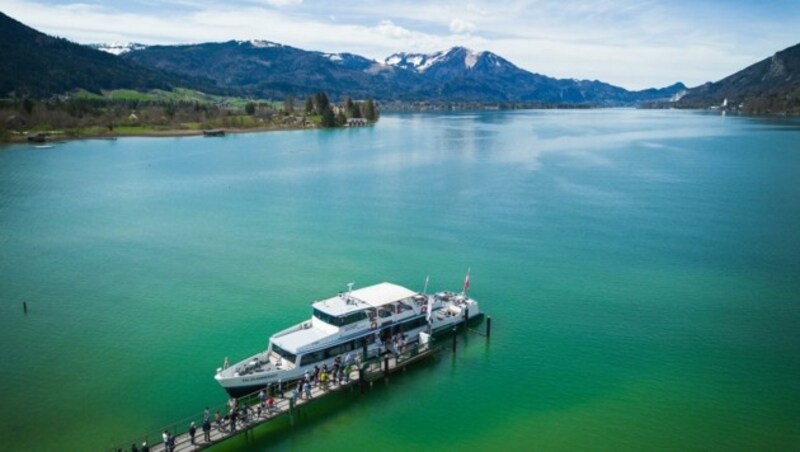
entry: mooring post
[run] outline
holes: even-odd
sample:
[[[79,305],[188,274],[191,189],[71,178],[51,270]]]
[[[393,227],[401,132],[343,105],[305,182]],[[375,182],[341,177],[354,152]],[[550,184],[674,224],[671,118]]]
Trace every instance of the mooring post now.
[[[455,326],[453,327],[452,336],[452,351],[455,355],[456,351],[457,336],[456,335],[457,331],[457,327]]]
[[[26,302],[23,302],[23,306],[24,314],[27,314],[28,313],[27,304]]]
[[[486,325],[486,335],[487,339],[490,337],[491,333],[491,316],[487,316]]]

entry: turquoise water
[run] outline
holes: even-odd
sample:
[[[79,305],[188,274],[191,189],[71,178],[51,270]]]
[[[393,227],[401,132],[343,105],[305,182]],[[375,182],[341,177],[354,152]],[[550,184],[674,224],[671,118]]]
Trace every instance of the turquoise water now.
[[[596,110],[592,111],[533,111],[384,116],[376,128],[235,135],[222,138],[128,138],[115,141],[75,141],[44,150],[17,145],[0,149],[0,395],[0,444],[7,450],[98,450],[226,400],[211,376],[226,355],[235,361],[265,347],[269,334],[309,316],[309,301],[334,294],[352,280],[359,286],[390,280],[419,290],[429,274],[432,290],[459,289],[467,267],[472,267],[472,294],[494,319],[491,344],[476,335],[464,337],[456,357],[445,355],[361,396],[339,398],[308,411],[291,426],[287,421],[259,430],[254,441],[235,440],[220,450],[408,450],[412,448],[454,450],[789,450],[800,440],[800,122],[667,111]]]

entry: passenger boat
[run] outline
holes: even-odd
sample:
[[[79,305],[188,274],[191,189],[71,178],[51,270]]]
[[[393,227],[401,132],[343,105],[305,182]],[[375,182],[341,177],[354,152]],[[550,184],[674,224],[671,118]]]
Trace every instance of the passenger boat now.
[[[237,397],[277,383],[285,384],[303,377],[306,371],[313,373],[315,367],[332,366],[337,357],[345,363],[358,362],[386,353],[399,353],[403,347],[420,341],[420,332],[434,335],[451,330],[456,325],[477,319],[483,315],[476,301],[466,295],[469,284],[468,273],[462,293],[442,292],[431,294],[416,292],[398,285],[386,282],[354,290],[350,284],[348,290],[330,298],[312,303],[312,318],[272,335],[267,349],[230,366],[226,357],[224,366],[217,369],[215,379],[232,396]]]

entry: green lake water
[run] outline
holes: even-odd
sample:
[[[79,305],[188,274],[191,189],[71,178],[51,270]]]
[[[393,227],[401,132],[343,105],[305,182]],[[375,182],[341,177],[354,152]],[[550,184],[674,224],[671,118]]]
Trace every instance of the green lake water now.
[[[471,293],[494,319],[491,343],[476,335],[461,337],[457,355],[445,354],[361,395],[340,396],[308,410],[291,425],[286,420],[258,430],[253,440],[235,439],[217,450],[791,450],[800,445],[800,120],[731,117],[675,111],[595,110],[385,115],[376,127],[350,130],[260,133],[213,138],[138,138],[74,141],[43,150],[19,145],[0,149],[0,450],[101,450],[227,399],[212,377],[226,355],[236,361],[265,347],[270,334],[310,316],[310,302],[342,291],[351,280],[359,287],[387,280],[420,290],[428,274],[433,290],[459,290],[467,268],[471,266]]]

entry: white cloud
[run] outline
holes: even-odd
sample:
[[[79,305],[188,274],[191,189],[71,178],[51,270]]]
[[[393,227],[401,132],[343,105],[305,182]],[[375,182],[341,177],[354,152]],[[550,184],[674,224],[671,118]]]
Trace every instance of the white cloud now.
[[[458,18],[454,18],[450,23],[449,28],[452,33],[457,34],[471,34],[476,30],[476,26],[472,23]]]
[[[301,4],[304,0],[262,0],[267,4],[276,7],[280,7],[297,5]]]
[[[381,20],[375,30],[381,35],[395,39],[407,39],[412,37],[413,33],[409,30],[395,24],[390,20]]]
[[[466,7],[467,12],[478,15],[483,16],[487,15],[488,13],[486,10],[477,5],[473,3],[469,3]]]

